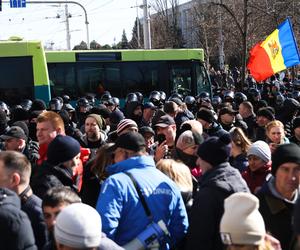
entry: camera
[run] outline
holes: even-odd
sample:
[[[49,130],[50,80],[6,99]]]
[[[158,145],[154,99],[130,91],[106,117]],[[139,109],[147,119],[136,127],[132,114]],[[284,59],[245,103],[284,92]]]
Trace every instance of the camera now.
[[[169,242],[169,238],[170,238],[168,230],[165,224],[161,219],[160,221],[156,222],[158,223],[152,222],[150,223],[143,232],[142,232],[134,239],[122,247],[127,250],[146,250],[144,249],[158,250],[163,244],[167,244]]]

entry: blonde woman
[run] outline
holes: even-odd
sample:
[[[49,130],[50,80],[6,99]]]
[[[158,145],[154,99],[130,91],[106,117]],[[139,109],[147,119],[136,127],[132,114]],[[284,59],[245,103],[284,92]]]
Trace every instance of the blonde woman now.
[[[231,157],[230,162],[232,166],[238,169],[241,173],[245,171],[249,165],[247,157],[247,153],[251,145],[251,141],[248,138],[244,133],[242,129],[238,127],[235,127],[230,130],[231,142],[232,147],[231,150]]]
[[[188,212],[189,212],[190,209],[192,205],[193,188],[192,177],[190,170],[186,165],[181,162],[176,161],[172,159],[161,159],[161,160],[157,162],[156,166],[159,170],[165,174],[176,183],[181,192],[181,194]]]
[[[276,148],[278,145],[286,143],[289,143],[289,139],[285,136],[284,125],[278,120],[274,120],[270,122],[269,122],[266,126],[267,143],[269,144],[272,154]]]

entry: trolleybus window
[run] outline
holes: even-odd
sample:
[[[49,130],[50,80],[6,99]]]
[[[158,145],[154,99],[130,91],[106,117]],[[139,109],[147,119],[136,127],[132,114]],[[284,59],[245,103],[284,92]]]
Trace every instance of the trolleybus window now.
[[[0,100],[4,100],[9,104],[14,104],[19,103],[22,99],[26,99],[34,97],[33,73],[32,68],[32,56],[27,57],[0,57],[0,73],[1,71],[0,80]]]

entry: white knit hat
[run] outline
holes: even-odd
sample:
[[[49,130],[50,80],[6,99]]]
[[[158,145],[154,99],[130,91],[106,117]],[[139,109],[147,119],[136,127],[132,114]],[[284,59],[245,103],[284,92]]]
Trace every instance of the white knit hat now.
[[[266,233],[265,228],[264,222],[262,217],[258,210],[259,204],[259,200],[253,195],[249,193],[245,193],[239,192],[240,193],[235,193],[228,197],[224,202],[224,213],[220,223],[220,231],[222,240],[224,244],[229,245],[235,244],[248,245],[260,245],[263,241]]]
[[[62,210],[57,217],[54,232],[55,238],[57,242],[69,247],[80,248],[84,248],[97,247],[100,245],[102,225],[101,222],[101,218],[97,211],[92,207],[82,203],[76,203],[69,205]]]
[[[269,145],[266,142],[259,140],[257,141],[251,145],[249,149],[247,154],[248,156],[253,155],[257,156],[265,162],[269,162],[271,159],[271,153]]]

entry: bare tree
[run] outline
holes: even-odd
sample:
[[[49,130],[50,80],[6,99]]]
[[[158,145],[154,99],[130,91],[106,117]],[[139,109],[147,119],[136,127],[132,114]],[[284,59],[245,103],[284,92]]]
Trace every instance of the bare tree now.
[[[181,30],[178,24],[178,0],[154,0],[150,3],[156,13],[151,16],[152,44],[153,48],[179,48],[184,46],[184,42]]]

